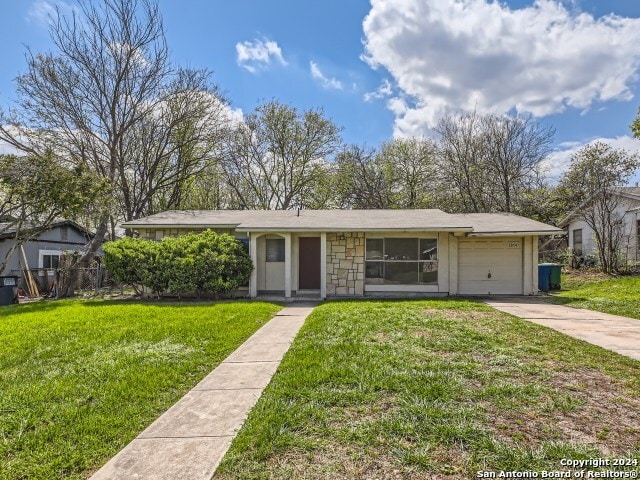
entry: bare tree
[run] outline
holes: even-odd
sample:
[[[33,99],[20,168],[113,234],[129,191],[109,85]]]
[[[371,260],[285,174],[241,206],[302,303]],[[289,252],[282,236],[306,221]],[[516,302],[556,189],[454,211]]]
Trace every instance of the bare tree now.
[[[392,172],[393,182],[395,186],[396,208],[427,208],[431,204],[437,185],[437,146],[430,140],[412,138],[410,139],[395,139],[382,145],[379,154],[379,164],[384,165],[383,171]]]
[[[465,114],[447,116],[441,120],[436,130],[440,135],[440,158],[439,167],[444,194],[444,202],[456,210],[466,212],[518,212],[525,207],[526,199],[541,183],[540,165],[549,153],[554,131],[534,121],[529,117],[500,116],[491,114],[483,115],[473,112]]]
[[[229,123],[226,104],[216,87],[209,84],[209,75],[207,71],[179,70],[175,79],[162,94],[163,101],[138,122],[127,134],[123,143],[124,150],[117,180],[122,215],[126,221],[165,210],[179,208],[186,202],[190,184],[209,167],[216,164],[219,160],[221,138]]]
[[[475,112],[455,116],[451,115],[442,118],[436,128],[436,132],[440,135],[440,155],[439,168],[441,184],[446,188],[445,194],[446,202],[450,210],[465,212],[489,212],[495,210],[492,200],[491,192],[493,179],[485,164],[486,152],[486,144],[483,137],[481,116]]]
[[[570,166],[561,180],[559,187],[564,195],[572,196],[579,202],[578,207],[571,213],[585,221],[594,232],[600,265],[604,273],[616,272],[619,268],[619,251],[624,233],[624,223],[622,217],[622,199],[619,188],[624,185],[640,165],[638,157],[623,150],[615,149],[604,143],[596,142],[581,149],[573,155]]]
[[[0,115],[0,138],[23,152],[41,156],[48,148],[68,164],[85,166],[107,181],[113,188],[126,218],[150,211],[153,195],[161,191],[166,194],[187,175],[195,171],[191,164],[185,168],[182,152],[200,143],[198,122],[205,120],[198,105],[196,117],[185,113],[185,103],[195,100],[190,89],[200,87],[201,77],[176,74],[169,61],[162,20],[157,4],[152,0],[107,0],[100,2],[80,1],[78,10],[66,17],[58,9],[50,27],[50,34],[57,50],[53,53],[35,54],[27,52],[27,72],[17,78],[17,104],[9,113]],[[105,209],[98,220],[96,232],[87,252],[72,266],[69,285],[58,290],[61,296],[73,295],[78,269],[89,264],[101,245],[110,226],[115,223],[111,212]],[[180,139],[180,135],[188,136],[198,130],[196,141]],[[143,133],[151,133],[150,138],[143,140]]]
[[[394,176],[389,164],[383,164],[376,150],[350,144],[337,157],[336,161],[337,167],[335,183],[336,183],[335,193],[339,197],[338,202],[342,208],[371,209],[378,209],[393,208],[396,203]]]
[[[508,212],[517,211],[521,202],[528,192],[539,187],[541,183],[540,164],[549,154],[554,132],[552,128],[546,127],[534,121],[530,116],[526,117],[501,116],[496,115],[487,115],[482,118],[482,126],[484,141],[484,148],[486,164],[494,183],[494,203],[500,211]]]
[[[309,110],[301,113],[295,108],[272,101],[255,108],[254,112],[246,116],[245,121],[237,126],[227,138],[223,162],[225,178],[242,205],[248,208],[267,209],[286,209],[311,206],[318,208],[324,206],[318,200],[325,197],[323,186],[327,179],[329,167],[328,163],[340,144],[339,128],[319,110]]]

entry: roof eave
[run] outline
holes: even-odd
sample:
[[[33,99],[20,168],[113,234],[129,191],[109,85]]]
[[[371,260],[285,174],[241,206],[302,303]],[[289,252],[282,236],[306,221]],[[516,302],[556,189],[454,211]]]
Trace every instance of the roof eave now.
[[[175,223],[167,224],[169,223],[146,224],[124,223],[119,226],[122,228],[140,229],[163,228],[210,228],[214,229],[225,228],[235,228],[240,224],[205,224],[187,223],[189,224],[181,223]]]
[[[565,230],[559,229],[553,230],[544,230],[522,231],[512,231],[506,232],[502,231],[492,232],[473,232],[469,234],[470,237],[485,236],[512,236],[516,235],[535,236],[563,234]]]
[[[323,232],[332,233],[353,231],[354,232],[385,232],[389,231],[402,232],[471,232],[474,230],[470,227],[387,227],[373,228],[369,227],[365,228],[309,227],[301,228],[271,227],[238,227],[235,231],[242,232],[250,232],[254,233],[269,232],[289,232],[293,233],[300,232]]]

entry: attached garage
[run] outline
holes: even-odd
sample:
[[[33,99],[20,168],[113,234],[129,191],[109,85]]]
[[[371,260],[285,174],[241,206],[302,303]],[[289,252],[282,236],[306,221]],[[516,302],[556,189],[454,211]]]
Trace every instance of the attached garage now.
[[[509,294],[518,295],[523,294],[523,237],[498,237],[496,238],[467,238],[458,240],[458,293],[465,295]]]

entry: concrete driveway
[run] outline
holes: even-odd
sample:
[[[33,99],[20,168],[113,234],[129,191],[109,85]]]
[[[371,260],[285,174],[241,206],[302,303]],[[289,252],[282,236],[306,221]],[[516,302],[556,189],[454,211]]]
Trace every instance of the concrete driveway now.
[[[548,303],[542,298],[530,297],[492,297],[483,300],[489,305],[496,309],[547,327],[552,328],[563,333],[635,359],[640,360],[640,320],[587,310]]]

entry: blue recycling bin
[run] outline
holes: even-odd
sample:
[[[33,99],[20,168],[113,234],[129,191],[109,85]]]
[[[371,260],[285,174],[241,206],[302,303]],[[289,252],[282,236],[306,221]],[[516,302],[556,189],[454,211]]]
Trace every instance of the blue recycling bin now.
[[[552,267],[556,265],[552,263],[544,263],[538,265],[538,286],[539,290],[543,292],[548,292],[550,289],[551,277],[551,273]]]

